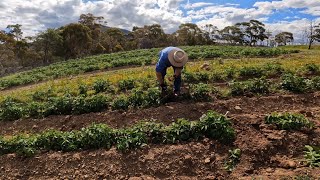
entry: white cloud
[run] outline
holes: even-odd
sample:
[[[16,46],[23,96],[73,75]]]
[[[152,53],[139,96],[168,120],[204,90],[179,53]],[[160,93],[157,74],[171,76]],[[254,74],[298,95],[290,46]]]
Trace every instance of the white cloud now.
[[[279,10],[287,10],[290,8],[302,8],[301,12],[315,16],[320,16],[320,0],[283,0],[265,1],[259,0],[250,8],[241,8],[238,4],[226,3],[223,5],[218,5],[214,3],[199,1],[195,3],[191,3],[186,0],[104,0],[94,1],[74,0],[24,0],[22,4],[20,0],[0,0],[0,29],[4,29],[9,24],[22,24],[24,35],[33,35],[38,32],[50,28],[58,27],[73,22],[77,22],[81,14],[88,13],[92,13],[97,16],[103,16],[110,26],[114,26],[131,30],[133,26],[139,26],[148,25],[156,23],[161,25],[167,33],[175,32],[181,23],[192,22],[196,22],[199,26],[207,24],[212,24],[220,28],[240,22],[256,19],[264,22],[269,28],[273,29],[288,30],[296,32],[300,31],[301,23],[307,21],[296,16],[285,18],[286,21],[272,23],[267,23],[269,16]]]
[[[82,0],[25,0],[22,4],[20,0],[2,0],[0,3],[0,29],[4,29],[8,24],[21,24],[24,35],[33,35],[40,31],[50,28],[59,27],[66,24],[78,21],[80,15],[86,13],[91,13],[97,16],[103,16],[110,26],[114,26],[131,30],[132,26],[142,26],[147,24],[160,23],[167,32],[172,32],[182,23],[191,21],[189,17],[184,17],[182,10],[180,10],[182,0],[107,0],[82,2]]]
[[[320,1],[318,0],[283,0],[279,1],[270,1],[256,2],[253,6],[265,11],[280,10],[290,8],[306,8],[307,10],[302,12],[304,12],[313,15],[319,15],[320,13],[319,14]]]
[[[213,3],[199,2],[195,3],[190,4],[192,3],[188,3],[183,7],[186,9],[191,9],[203,7],[211,5],[215,5]]]

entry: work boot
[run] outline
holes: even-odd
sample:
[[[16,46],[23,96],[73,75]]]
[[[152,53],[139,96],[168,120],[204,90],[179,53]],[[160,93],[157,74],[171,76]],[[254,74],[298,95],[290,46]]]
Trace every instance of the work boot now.
[[[166,94],[167,89],[167,85],[163,84],[159,86],[161,87],[161,93],[164,94]]]
[[[174,96],[176,97],[180,96],[180,91],[174,91]]]

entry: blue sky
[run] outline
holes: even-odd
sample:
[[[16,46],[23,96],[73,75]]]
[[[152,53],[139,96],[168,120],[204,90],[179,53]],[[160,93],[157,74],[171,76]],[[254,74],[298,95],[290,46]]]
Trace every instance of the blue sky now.
[[[4,29],[8,24],[21,24],[25,36],[28,35],[34,35],[48,28],[56,28],[72,22],[77,22],[81,14],[87,13],[91,13],[97,16],[103,16],[108,23],[108,25],[131,30],[133,26],[142,26],[156,23],[161,25],[167,33],[171,33],[177,30],[180,24],[190,22],[195,23],[201,27],[207,24],[212,24],[216,26],[220,29],[238,22],[248,21],[252,19],[256,19],[265,23],[267,29],[271,30],[275,33],[282,31],[288,31],[293,32],[296,38],[300,37],[311,19],[320,22],[320,0],[49,0],[22,0],[0,0],[0,29]]]

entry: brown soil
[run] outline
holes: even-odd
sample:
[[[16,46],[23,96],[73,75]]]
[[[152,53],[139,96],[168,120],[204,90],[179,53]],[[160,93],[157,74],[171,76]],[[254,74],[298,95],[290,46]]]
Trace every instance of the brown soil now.
[[[152,145],[125,153],[121,153],[114,149],[108,150],[99,150],[63,153],[59,152],[42,152],[32,158],[22,158],[12,154],[0,156],[0,179],[130,179],[250,179],[254,178],[273,179],[306,175],[315,179],[320,177],[320,168],[307,168],[303,162],[303,155],[304,145],[320,145],[320,123],[318,119],[320,115],[320,92],[312,94],[290,95],[276,95],[265,97],[244,97],[227,100],[217,100],[213,102],[196,103],[190,102],[172,102],[164,106],[146,109],[132,110],[128,112],[122,112],[118,111],[86,114],[87,115],[53,116],[39,120],[22,120],[11,122],[0,122],[0,131],[2,135],[11,135],[20,132],[39,132],[49,128],[64,130],[80,129],[93,123],[104,123],[116,128],[128,126],[142,119],[156,119],[167,124],[179,118],[184,118],[192,120],[196,120],[208,110],[214,110],[228,116],[232,121],[238,136],[232,145],[224,145],[212,140],[207,139],[197,142],[191,142],[174,145]],[[306,115],[316,126],[313,130],[291,131],[277,130],[273,127],[264,123],[264,115],[274,112],[298,112]],[[228,155],[228,149],[240,148],[242,152],[240,162],[232,173],[228,173],[223,167]]]

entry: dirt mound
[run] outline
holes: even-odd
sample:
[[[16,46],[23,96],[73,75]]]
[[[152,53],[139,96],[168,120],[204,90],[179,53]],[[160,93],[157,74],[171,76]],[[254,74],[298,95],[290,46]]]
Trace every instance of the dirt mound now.
[[[122,112],[117,111],[113,112],[94,113],[78,116],[53,116],[40,120],[21,120],[13,122],[0,122],[1,135],[11,135],[18,132],[38,132],[50,128],[65,130],[79,129],[93,123],[106,123],[113,127],[123,127],[128,126],[142,119],[156,119],[167,124],[178,118],[183,118],[195,120],[208,110],[214,110],[228,116],[232,121],[237,134],[235,142],[231,145],[224,145],[212,140],[207,139],[197,142],[189,142],[173,145],[152,145],[125,153],[121,153],[115,149],[63,153],[59,152],[43,152],[31,158],[22,158],[12,154],[0,156],[0,167],[0,179],[253,179],[251,178],[276,179],[298,176],[306,176],[316,178],[320,177],[320,168],[313,169],[305,166],[303,162],[303,152],[305,144],[320,145],[320,124],[318,120],[320,113],[320,93],[313,94],[289,95],[277,95],[266,97],[257,97],[249,98],[245,97],[226,100],[218,100],[214,102],[197,103],[187,102],[175,102],[160,107]],[[277,130],[272,126],[264,123],[265,115],[275,111],[280,112],[301,112],[317,125],[313,131],[293,131]],[[228,151],[235,148],[241,149],[242,154],[239,163],[231,174],[223,168],[228,157]]]

